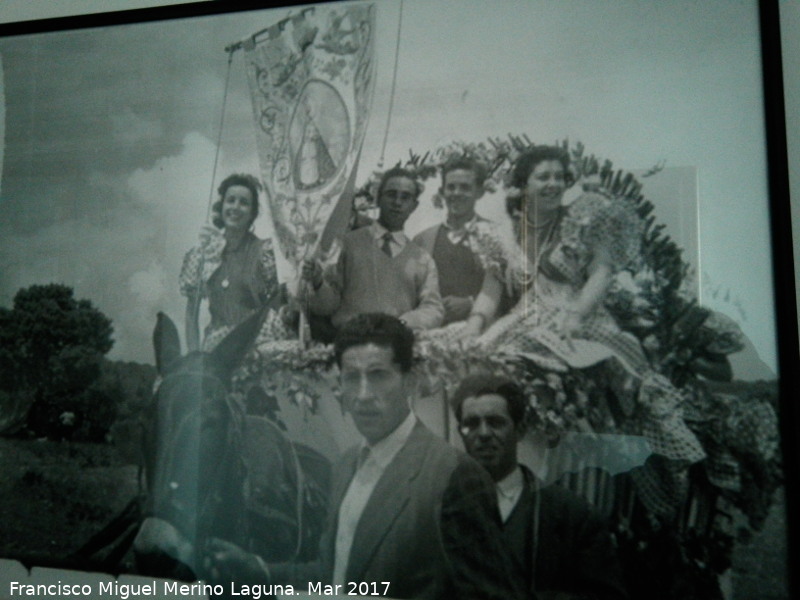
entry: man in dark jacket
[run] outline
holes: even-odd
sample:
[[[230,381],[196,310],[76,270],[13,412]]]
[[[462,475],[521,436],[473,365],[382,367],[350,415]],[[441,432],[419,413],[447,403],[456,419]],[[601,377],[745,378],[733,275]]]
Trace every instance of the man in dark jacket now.
[[[327,525],[321,540],[318,560],[310,563],[264,564],[259,558],[225,542],[215,541],[208,564],[212,579],[293,585],[296,591],[329,591],[342,594],[363,593],[360,583],[371,592],[394,598],[485,600],[522,600],[531,597],[504,541],[493,483],[479,464],[427,430],[410,411],[413,332],[398,319],[384,314],[365,314],[352,318],[337,333],[334,348],[340,374],[343,408],[350,414],[363,440],[348,452],[335,468]]]
[[[473,375],[464,380],[452,398],[452,405],[459,424],[459,431],[468,453],[487,469],[495,483],[507,544],[528,577],[528,586],[540,599],[577,600],[621,600],[627,598],[619,565],[608,530],[603,522],[586,503],[564,488],[557,486],[542,487],[532,471],[517,462],[517,443],[524,431],[523,424],[526,401],[521,389],[508,379],[487,375]]]

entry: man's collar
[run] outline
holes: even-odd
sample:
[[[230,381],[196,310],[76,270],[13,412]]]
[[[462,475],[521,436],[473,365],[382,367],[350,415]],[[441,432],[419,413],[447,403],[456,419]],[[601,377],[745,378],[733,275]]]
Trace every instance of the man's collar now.
[[[450,225],[446,218],[443,225],[448,231],[453,232],[471,231],[479,220],[483,220],[477,213],[460,228],[455,228]]]
[[[511,473],[495,484],[499,492],[504,496],[510,498],[517,494],[524,484],[524,479],[521,467],[518,464]]]
[[[377,463],[381,469],[385,469],[398,452],[404,446],[416,424],[416,417],[411,410],[407,416],[400,425],[387,436],[381,440],[370,446],[369,458]],[[363,445],[368,446],[365,440]]]
[[[395,242],[402,245],[407,241],[407,238],[402,230],[400,231],[390,232],[376,220],[369,225],[372,236],[376,240],[382,239],[386,232],[391,234]]]

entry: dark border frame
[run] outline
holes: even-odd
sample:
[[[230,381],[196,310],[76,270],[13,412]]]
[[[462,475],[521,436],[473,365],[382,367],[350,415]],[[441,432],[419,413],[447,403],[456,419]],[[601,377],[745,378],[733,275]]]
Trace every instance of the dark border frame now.
[[[207,0],[168,5],[98,13],[83,14],[26,21],[20,21],[0,24],[0,37],[5,37],[68,30],[73,30],[167,20],[188,18],[274,8],[289,7],[299,5],[330,3],[337,0],[324,0],[303,2],[299,0],[278,0],[270,5],[258,0]]]
[[[800,575],[796,568],[800,563],[800,514],[796,509],[800,500],[800,443],[796,437],[800,427],[800,408],[795,400],[798,384],[798,323],[794,272],[791,206],[789,179],[779,6],[778,0],[760,0],[759,7],[764,97],[769,200],[774,284],[773,293],[776,315],[776,330],[780,399],[780,419],[787,514],[787,569],[790,597],[800,597]]]

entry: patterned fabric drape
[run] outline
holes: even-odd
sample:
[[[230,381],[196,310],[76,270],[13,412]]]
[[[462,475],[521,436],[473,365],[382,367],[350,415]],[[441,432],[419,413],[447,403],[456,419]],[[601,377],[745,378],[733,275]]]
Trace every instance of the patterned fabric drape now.
[[[356,166],[366,128],[374,84],[374,51],[375,7],[371,4],[312,8],[277,24],[245,43],[246,67],[252,96],[261,173],[280,248],[290,263],[296,265],[313,252]]]

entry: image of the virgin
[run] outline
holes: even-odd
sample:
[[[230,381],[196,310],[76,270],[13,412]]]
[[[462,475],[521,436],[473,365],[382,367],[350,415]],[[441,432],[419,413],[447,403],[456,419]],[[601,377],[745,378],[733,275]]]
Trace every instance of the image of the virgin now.
[[[348,112],[338,92],[327,83],[315,80],[308,83],[302,92],[289,127],[289,138],[291,153],[293,160],[292,172],[294,185],[299,190],[309,190],[321,187],[335,177],[346,157],[350,139],[350,128]]]

